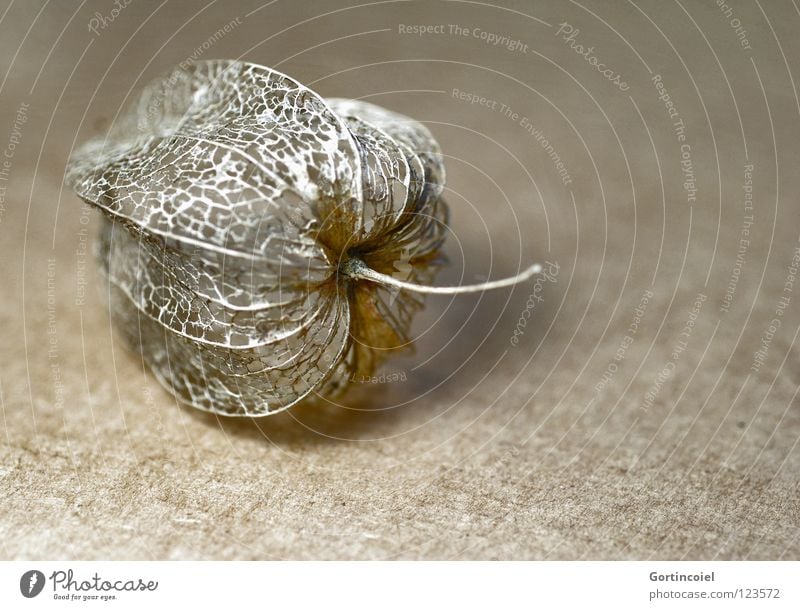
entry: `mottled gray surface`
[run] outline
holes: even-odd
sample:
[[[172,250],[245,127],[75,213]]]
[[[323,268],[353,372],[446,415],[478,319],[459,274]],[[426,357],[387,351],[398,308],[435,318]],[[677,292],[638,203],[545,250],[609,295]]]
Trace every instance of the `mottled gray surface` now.
[[[56,3],[17,2],[0,8],[0,156],[0,229],[3,253],[1,319],[0,559],[209,558],[800,559],[797,336],[800,329],[800,287],[783,292],[798,242],[797,161],[800,119],[797,97],[800,16],[792,3],[737,3],[728,17],[713,3],[551,4],[387,3],[366,8],[279,2],[249,15],[257,4],[216,3],[199,12],[186,4],[136,1],[94,34],[87,28],[95,10],[107,16],[112,5]],[[262,421],[225,422],[177,405],[115,338],[93,263],[82,251],[98,223],[61,184],[72,145],[106,130],[129,91],[191,56],[245,58],[279,68],[326,96],[362,97],[421,120],[433,131],[446,154],[453,233],[447,246],[452,265],[436,279],[441,284],[507,275],[532,259],[559,262],[557,281],[458,299],[431,296],[418,324],[418,353],[393,360],[385,369],[406,381],[361,384],[343,406],[307,405]],[[453,23],[521,41],[515,48],[449,32]],[[652,78],[658,73],[686,129],[681,143]],[[624,92],[569,45],[582,44],[630,87]],[[445,33],[416,36],[398,33],[398,24],[443,24]],[[753,163],[753,221],[749,224],[743,189],[746,163]],[[680,144],[688,144],[696,195],[685,188]],[[532,314],[514,346],[511,339],[531,293]],[[558,166],[526,124],[543,132],[564,166]],[[452,95],[454,88],[498,102],[475,105]],[[630,330],[645,291],[652,291],[635,333]],[[564,21],[581,31],[571,39],[555,34]],[[740,43],[730,19],[740,19],[750,50]],[[763,365],[753,356],[763,346]]]

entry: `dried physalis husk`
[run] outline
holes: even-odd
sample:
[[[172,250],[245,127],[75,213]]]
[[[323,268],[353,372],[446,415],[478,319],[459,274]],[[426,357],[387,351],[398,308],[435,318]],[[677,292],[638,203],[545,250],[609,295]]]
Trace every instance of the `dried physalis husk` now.
[[[441,198],[446,173],[438,145],[423,124],[363,101],[323,98],[287,76],[258,65],[234,61],[206,61],[176,71],[146,87],[132,109],[103,137],[89,142],[72,157],[67,176],[79,197],[103,211],[98,252],[110,289],[112,314],[120,331],[136,347],[161,383],[181,400],[206,411],[233,416],[264,416],[287,408],[313,393],[332,395],[345,389],[354,376],[370,376],[387,352],[410,344],[409,331],[413,315],[422,307],[421,294],[469,292],[510,285],[539,271],[535,265],[516,277],[475,286],[431,287],[447,222],[447,206]]]

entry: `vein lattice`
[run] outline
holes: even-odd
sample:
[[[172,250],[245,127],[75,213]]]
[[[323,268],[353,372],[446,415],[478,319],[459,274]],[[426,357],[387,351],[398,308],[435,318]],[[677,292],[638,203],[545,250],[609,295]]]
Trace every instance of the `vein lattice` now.
[[[110,287],[112,313],[124,335],[141,353],[159,380],[180,399],[201,409],[225,415],[260,416],[287,408],[313,393],[332,394],[345,390],[353,375],[370,375],[388,352],[410,345],[409,330],[413,315],[422,307],[422,296],[341,273],[354,258],[376,272],[423,284],[432,282],[447,221],[447,207],[440,197],[446,177],[439,147],[427,129],[416,121],[365,102],[323,98],[290,78],[263,66],[233,61],[207,61],[174,72],[150,84],[106,136],[88,142],[71,159],[67,178],[79,196],[104,213],[97,251]]]

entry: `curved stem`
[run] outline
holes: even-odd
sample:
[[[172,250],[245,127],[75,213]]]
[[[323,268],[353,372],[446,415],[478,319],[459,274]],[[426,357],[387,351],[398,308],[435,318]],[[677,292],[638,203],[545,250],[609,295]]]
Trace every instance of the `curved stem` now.
[[[385,274],[376,271],[367,266],[363,261],[357,258],[351,258],[341,268],[342,273],[354,279],[360,279],[421,293],[436,294],[454,294],[478,292],[515,285],[541,272],[542,268],[540,264],[534,264],[518,274],[511,277],[477,284],[447,287],[427,286],[402,281]]]

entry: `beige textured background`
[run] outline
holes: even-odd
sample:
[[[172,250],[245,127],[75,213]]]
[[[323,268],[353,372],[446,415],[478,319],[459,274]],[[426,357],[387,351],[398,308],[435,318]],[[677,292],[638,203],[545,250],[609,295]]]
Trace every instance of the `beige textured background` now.
[[[798,363],[800,288],[783,292],[800,232],[798,197],[800,14],[793,2],[733,2],[730,16],[714,2],[548,3],[389,2],[373,4],[276,2],[254,12],[259,3],[134,1],[95,34],[87,29],[95,11],[109,18],[113,3],[0,2],[0,162],[2,252],[0,378],[0,558],[203,558],[800,559]],[[123,101],[149,79],[192,56],[246,59],[277,67],[325,95],[363,97],[428,123],[447,154],[453,233],[447,249],[452,263],[437,282],[511,274],[520,260],[558,261],[558,280],[544,285],[517,347],[509,342],[534,285],[457,299],[432,297],[418,323],[418,353],[393,359],[385,371],[405,373],[406,382],[360,385],[343,405],[306,405],[267,420],[224,422],[179,406],[114,338],[92,259],[82,252],[82,226],[93,235],[97,222],[62,185],[65,162],[73,145],[107,128]],[[659,73],[682,119],[697,191],[694,202],[683,187],[680,144],[652,78]],[[572,41],[589,48],[630,87],[621,92],[555,32],[564,21],[581,31]],[[449,23],[520,40],[528,49],[510,50],[477,37],[450,35]],[[573,177],[566,186],[543,147],[520,123],[523,116],[543,132]],[[748,227],[742,186],[745,163],[753,163],[753,223]],[[399,24],[445,24],[446,33],[417,37],[399,33]],[[653,292],[630,346],[624,338],[646,290]],[[498,100],[495,110],[454,98],[453,88]],[[776,333],[768,332],[781,296],[789,299]],[[706,298],[689,333],[683,333],[698,294]],[[753,353],[770,339],[764,364],[753,372]],[[751,48],[740,45],[732,20],[738,18]],[[520,114],[515,120],[498,110],[501,103]],[[204,46],[228,22],[231,32]],[[83,297],[81,265],[88,269]]]

